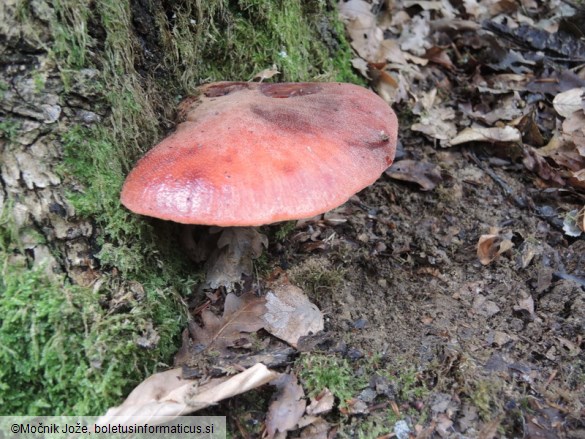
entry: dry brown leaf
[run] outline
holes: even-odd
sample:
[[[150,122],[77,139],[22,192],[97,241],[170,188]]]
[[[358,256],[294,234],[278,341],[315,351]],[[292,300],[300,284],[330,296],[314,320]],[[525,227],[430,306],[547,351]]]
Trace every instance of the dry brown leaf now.
[[[214,404],[222,400],[245,392],[261,386],[277,378],[279,374],[268,369],[263,365],[259,363],[252,367],[232,377],[213,379],[202,385],[195,381],[182,379],[182,368],[178,368],[152,375],[134,389],[122,405],[108,409],[106,414],[96,421],[99,425],[110,423],[115,419],[115,423],[124,425],[149,423],[151,425],[168,421],[159,417],[175,417],[188,414]]]
[[[371,64],[368,64],[369,68],[368,72],[369,76],[372,80],[372,86],[378,95],[390,104],[394,104],[400,100],[400,84],[391,74],[386,71],[373,68]]]
[[[535,147],[540,147],[545,144],[545,140],[541,133],[539,128],[535,120],[534,113],[532,112],[517,119],[516,127],[518,128],[522,135],[523,142]]]
[[[568,179],[569,184],[570,184],[574,187],[581,190],[585,190],[585,169],[575,172],[570,172],[570,175]]]
[[[394,179],[416,183],[421,187],[421,190],[426,191],[434,189],[438,183],[442,181],[441,173],[438,166],[427,162],[411,160],[401,160],[394,163],[390,168],[385,171],[386,175]]]
[[[583,109],[583,96],[585,89],[580,87],[558,93],[553,100],[553,105],[558,114],[564,117],[569,117],[575,112]]]
[[[423,57],[434,63],[442,66],[450,70],[454,70],[455,68],[449,56],[445,50],[436,46],[434,46],[428,49]]]
[[[306,414],[313,416],[327,413],[331,411],[333,407],[334,403],[334,396],[328,388],[324,388],[315,398],[312,398],[311,402],[307,407]]]
[[[273,64],[271,68],[269,68],[265,69],[258,73],[253,76],[249,81],[250,82],[258,78],[260,83],[261,82],[265,79],[267,79],[271,78],[276,75],[280,74],[280,73],[277,68],[276,64]]]
[[[321,418],[317,418],[301,432],[300,439],[327,439],[335,436],[329,436],[330,426],[328,422]]]
[[[537,150],[526,145],[523,149],[523,163],[525,167],[536,174],[545,181],[552,182],[560,186],[564,186],[565,182],[559,172],[548,163],[545,158],[538,154]]]
[[[253,292],[248,292],[239,297],[232,293],[228,294],[225,301],[223,317],[219,317],[209,310],[205,309],[201,312],[201,316],[203,323],[202,327],[191,321],[189,328],[195,344],[199,344],[208,348],[223,350],[228,347],[238,344],[242,345],[242,340],[247,340],[247,335],[264,327],[264,321],[262,317],[266,311],[266,298],[256,296]]]
[[[298,383],[296,375],[292,374],[283,374],[270,384],[277,387],[278,390],[274,399],[270,405],[266,419],[266,439],[273,439],[278,432],[283,433],[297,428],[298,423],[305,411],[306,404],[304,390]]]
[[[282,281],[275,284],[266,295],[266,312],[262,317],[266,331],[295,347],[300,337],[311,334],[315,334],[323,330],[324,326],[324,320],[321,311],[311,302],[301,289],[285,281]]]
[[[485,142],[499,143],[500,142],[514,142],[516,143],[521,141],[521,134],[519,130],[510,126],[506,126],[502,128],[496,127],[492,128],[474,127],[467,128],[462,131],[455,137],[450,140],[449,145],[453,146],[464,143],[480,141]]]
[[[477,255],[480,261],[483,265],[487,265],[496,259],[500,255],[513,247],[513,244],[508,234],[504,235],[496,234],[481,235],[478,241],[477,248]]]
[[[413,124],[411,127],[412,130],[422,132],[428,136],[437,140],[446,141],[452,138],[456,135],[455,114],[454,110],[448,107],[443,107],[435,106],[423,115],[418,123]]]
[[[368,79],[371,79],[369,75],[369,71],[368,62],[366,61],[362,58],[355,58],[351,60],[352,67],[357,70],[362,74],[362,76]]]
[[[341,19],[346,25],[346,29],[351,39],[351,46],[355,49],[359,56],[370,62],[378,62],[380,43],[384,40],[383,32],[377,25],[377,21],[376,17],[371,11],[372,5],[368,2],[361,0],[350,0],[349,2],[339,2],[339,11]]]
[[[399,44],[396,40],[386,39],[380,45],[379,53],[381,58],[385,59],[385,60],[394,64],[405,65],[408,63],[405,56],[404,52],[400,48]]]
[[[502,420],[502,416],[496,416],[494,419],[484,424],[478,434],[478,439],[491,439],[495,438],[498,432],[498,428],[499,428]]]
[[[408,22],[404,24],[399,39],[400,47],[402,51],[409,52],[415,56],[422,57],[425,53],[432,45],[428,38],[430,34],[430,21],[429,12],[423,11],[420,15],[416,15]]]
[[[232,290],[234,285],[240,281],[243,274],[248,275],[252,273],[252,260],[258,258],[262,253],[263,248],[267,247],[268,241],[266,236],[260,233],[254,227],[232,227],[217,229],[221,234],[217,243],[217,247],[210,256],[206,264],[206,286],[213,289],[223,286],[229,291]]]

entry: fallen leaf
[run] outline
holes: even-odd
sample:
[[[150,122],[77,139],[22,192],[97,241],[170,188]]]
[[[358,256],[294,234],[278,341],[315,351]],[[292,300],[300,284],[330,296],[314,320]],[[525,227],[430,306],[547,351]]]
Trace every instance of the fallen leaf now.
[[[198,381],[182,379],[182,368],[178,368],[152,375],[135,388],[120,406],[110,408],[107,413],[95,422],[99,425],[114,423],[123,425],[146,424],[157,424],[168,422],[169,418],[185,415],[215,404],[220,401],[264,385],[278,377],[279,374],[266,368],[267,367],[260,363],[234,376],[212,379],[200,386]]]
[[[581,190],[585,190],[585,169],[575,172],[570,172],[570,177],[569,175],[568,181],[572,186]]]
[[[549,182],[552,182],[560,186],[565,186],[565,182],[560,173],[549,164],[544,157],[538,154],[537,150],[529,146],[525,146],[522,150],[523,154],[523,165],[529,170],[537,174],[542,179]]]
[[[488,234],[480,236],[477,246],[477,255],[480,261],[483,265],[487,265],[495,260],[498,256],[512,248],[513,244],[511,240],[511,236],[507,234],[503,236],[498,234]]]
[[[349,0],[351,1],[339,3],[339,13],[342,20],[346,25],[346,29],[351,39],[351,46],[355,49],[359,56],[367,61],[374,62],[380,61],[378,55],[380,43],[384,40],[383,32],[377,25],[377,20],[375,15],[371,12],[372,6],[370,3],[362,0]]]
[[[474,127],[470,127],[465,129],[449,141],[450,146],[456,145],[464,143],[480,141],[483,142],[520,142],[522,137],[519,130],[510,126],[506,126],[502,128],[496,127],[492,128]]]
[[[423,11],[420,15],[416,15],[408,22],[403,25],[402,32],[400,33],[399,42],[401,50],[405,52],[409,52],[417,56],[422,57],[425,53],[432,45],[428,38],[430,34],[430,13],[427,11]]]
[[[324,321],[323,316],[319,309],[311,302],[301,289],[285,281],[279,281],[273,285],[271,289],[266,295],[266,312],[262,317],[266,331],[295,347],[300,337],[317,333],[323,330],[324,326]]]
[[[428,49],[423,57],[434,63],[438,64],[450,70],[454,70],[455,68],[449,56],[445,50],[436,46],[434,46]]]
[[[411,160],[401,160],[394,163],[390,168],[385,171],[386,175],[394,179],[416,183],[421,186],[421,190],[426,191],[434,189],[438,183],[442,181],[441,173],[438,166],[427,162]]]
[[[300,439],[327,439],[331,437],[336,437],[333,435],[329,437],[330,424],[322,418],[316,418],[305,428],[302,430],[301,434]]]
[[[563,231],[567,236],[576,237],[580,236],[583,232],[584,226],[582,222],[583,218],[580,218],[579,211],[578,209],[574,209],[574,210],[567,212],[563,221]]]
[[[268,68],[263,70],[252,77],[249,81],[250,82],[258,78],[260,83],[261,82],[265,79],[269,79],[278,74],[280,74],[276,66],[276,64],[273,64],[271,68]]]
[[[278,389],[274,399],[270,405],[266,419],[266,439],[273,439],[278,432],[284,433],[288,431],[296,429],[299,421],[304,414],[306,405],[304,390],[298,383],[297,375],[291,374],[283,374],[271,383]]]
[[[498,432],[498,427],[499,429],[502,419],[502,415],[496,417],[490,421],[485,423],[482,427],[478,434],[478,439],[491,439],[495,438]]]
[[[366,61],[362,58],[355,58],[351,60],[352,67],[360,72],[365,78],[370,79],[369,72],[368,62]]]
[[[583,109],[583,96],[585,89],[581,87],[558,93],[553,100],[553,106],[559,115],[565,117],[569,117],[575,112]]]
[[[434,139],[447,141],[456,135],[455,117],[455,113],[453,109],[446,107],[440,107],[436,106],[422,115],[419,122],[412,125],[411,130],[421,132]]]
[[[307,407],[306,411],[308,415],[318,415],[327,413],[331,411],[333,407],[334,403],[334,396],[328,388],[324,388],[315,398],[312,398],[311,402]]]
[[[221,234],[217,242],[217,247],[209,257],[205,266],[206,272],[206,286],[212,289],[215,289],[223,286],[229,291],[233,290],[234,285],[240,281],[243,274],[249,276],[252,272],[252,260],[257,258],[262,254],[263,248],[268,246],[268,240],[266,236],[260,233],[254,227],[231,227],[218,229]]]
[[[219,317],[207,309],[201,311],[202,327],[193,322],[188,325],[194,344],[221,350],[235,345],[247,339],[247,335],[264,327],[263,315],[267,311],[265,298],[256,296],[253,292],[248,292],[239,297],[232,293],[228,294],[225,301],[223,317]]]

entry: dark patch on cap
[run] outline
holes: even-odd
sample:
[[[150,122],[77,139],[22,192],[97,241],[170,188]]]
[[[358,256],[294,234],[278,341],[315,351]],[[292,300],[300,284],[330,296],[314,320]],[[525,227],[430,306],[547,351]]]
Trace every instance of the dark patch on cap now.
[[[367,148],[372,149],[376,149],[380,148],[385,147],[389,144],[390,138],[388,134],[384,131],[377,131],[372,137],[368,139],[364,139],[363,142]]]
[[[278,108],[270,110],[262,108],[257,105],[251,106],[251,111],[256,115],[283,131],[312,133],[314,130],[310,119],[305,116],[300,112],[285,108]]]
[[[262,93],[266,96],[273,98],[286,98],[297,97],[314,94],[319,92],[323,89],[319,84],[315,83],[262,83],[259,87],[261,93]]]
[[[252,88],[251,87],[252,84],[245,82],[225,82],[211,85],[206,88],[203,93],[205,96],[211,98],[224,96],[239,90]]]
[[[284,162],[280,167],[281,172],[285,175],[291,175],[295,173],[296,173],[297,169],[297,165],[296,167],[294,164],[286,162]]]

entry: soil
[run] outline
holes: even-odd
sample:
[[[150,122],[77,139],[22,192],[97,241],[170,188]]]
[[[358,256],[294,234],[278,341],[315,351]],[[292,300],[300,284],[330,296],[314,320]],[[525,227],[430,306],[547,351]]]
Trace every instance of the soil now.
[[[533,186],[533,176],[517,166],[491,167],[489,152],[468,148],[440,150],[419,147],[417,138],[402,138],[405,150],[440,166],[444,181],[435,191],[423,192],[412,186],[382,178],[342,208],[339,216],[348,219],[343,225],[316,227],[325,244],[316,251],[297,253],[287,246],[286,258],[292,278],[302,280],[310,271],[336,269],[344,275],[341,284],[312,294],[312,298],[327,315],[326,329],[332,337],[347,342],[346,353],[353,349],[367,356],[380,353],[390,363],[405,361],[425,372],[436,390],[441,388],[457,401],[452,421],[461,434],[469,429],[466,402],[477,382],[490,381],[490,404],[500,412],[509,437],[547,437],[562,437],[569,430],[582,428],[583,386],[583,335],[585,328],[585,314],[583,289],[585,245],[582,239],[570,239],[529,207],[519,208],[512,198],[521,197],[529,206],[544,193]],[[478,262],[477,247],[480,236],[493,232],[495,227],[500,235],[509,234],[514,247],[486,266]],[[532,435],[513,423],[518,420],[512,413],[526,397],[538,402],[535,414],[544,416],[543,436]],[[490,168],[511,191],[508,195],[478,164]],[[553,410],[560,423],[543,413],[544,409]]]

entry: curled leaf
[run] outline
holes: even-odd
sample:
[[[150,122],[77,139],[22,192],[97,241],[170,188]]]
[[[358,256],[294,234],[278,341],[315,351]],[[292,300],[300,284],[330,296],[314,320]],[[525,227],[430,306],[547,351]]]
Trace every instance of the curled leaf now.
[[[519,130],[510,126],[506,126],[502,128],[497,127],[493,128],[471,127],[463,130],[448,143],[451,145],[456,145],[464,143],[481,141],[482,142],[500,143],[501,142],[520,142],[522,138],[521,134]]]
[[[569,117],[575,112],[583,109],[583,100],[584,88],[580,87],[578,88],[574,88],[561,93],[557,94],[553,100],[553,105],[558,114],[564,117]]]

